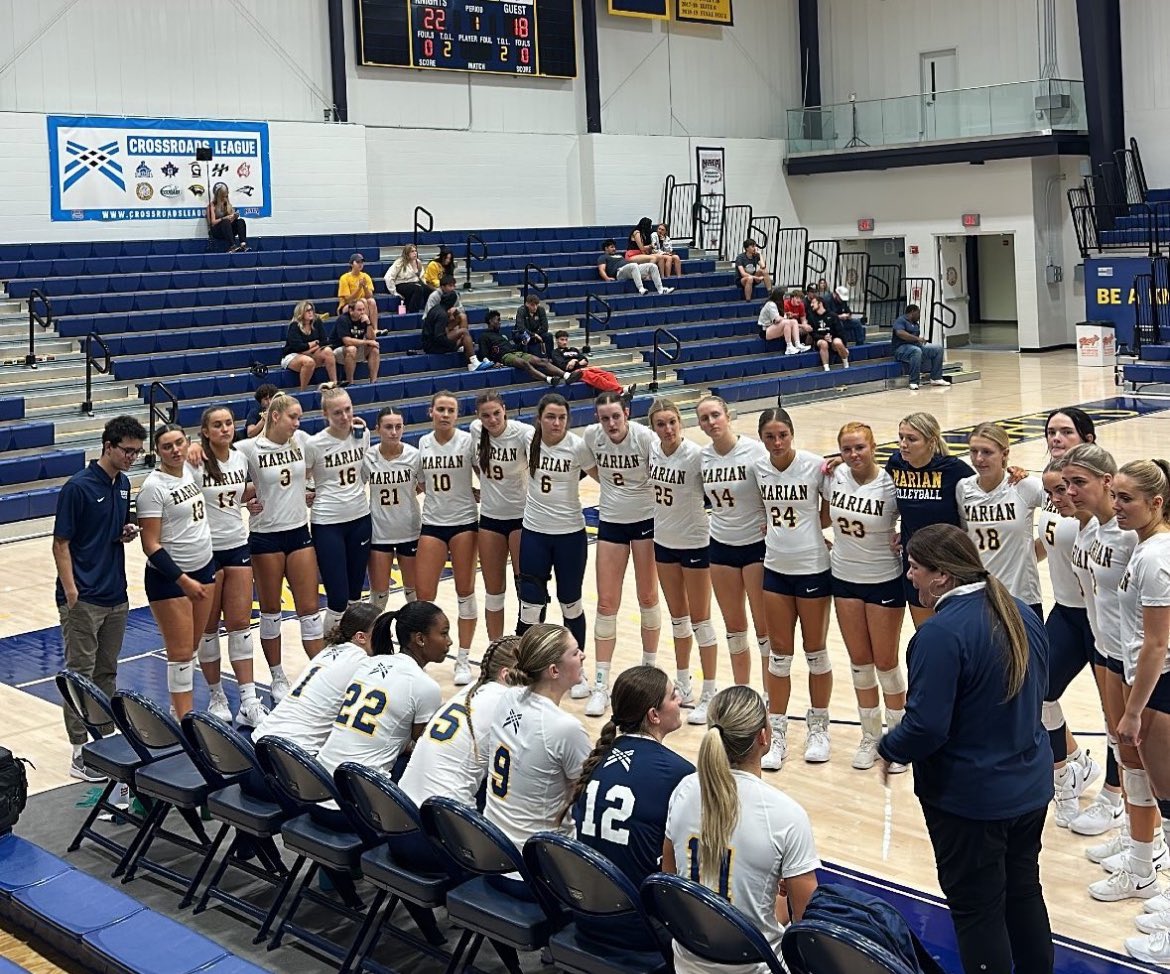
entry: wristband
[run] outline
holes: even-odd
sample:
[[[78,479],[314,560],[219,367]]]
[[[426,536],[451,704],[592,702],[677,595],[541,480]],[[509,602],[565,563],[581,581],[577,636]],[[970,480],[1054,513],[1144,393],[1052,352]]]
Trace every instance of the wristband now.
[[[176,582],[184,573],[174,561],[165,548],[160,547],[154,552],[146,557],[152,568],[158,571],[170,582]]]

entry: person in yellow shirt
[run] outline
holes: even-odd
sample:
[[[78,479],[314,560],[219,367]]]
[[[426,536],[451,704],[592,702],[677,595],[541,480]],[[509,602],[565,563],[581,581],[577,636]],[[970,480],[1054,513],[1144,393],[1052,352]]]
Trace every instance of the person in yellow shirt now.
[[[440,246],[437,257],[429,262],[426,266],[423,273],[423,283],[433,290],[437,290],[444,275],[448,274],[455,275],[455,264],[453,252],[445,246]]]
[[[370,275],[364,272],[364,256],[360,253],[354,253],[350,259],[350,269],[339,278],[338,287],[339,314],[344,314],[351,303],[360,299],[366,300],[366,310],[369,315],[371,325],[376,331],[378,312],[373,283]]]

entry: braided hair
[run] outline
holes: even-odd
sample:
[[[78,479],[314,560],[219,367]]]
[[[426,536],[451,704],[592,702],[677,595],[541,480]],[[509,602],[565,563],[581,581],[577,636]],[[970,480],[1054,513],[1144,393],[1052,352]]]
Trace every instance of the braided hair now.
[[[471,737],[473,753],[479,755],[473,726],[472,705],[473,698],[488,683],[497,682],[502,671],[506,669],[510,670],[515,667],[521,638],[515,635],[508,635],[495,640],[490,643],[481,661],[479,677],[466,696],[464,703],[466,710],[467,729]]]

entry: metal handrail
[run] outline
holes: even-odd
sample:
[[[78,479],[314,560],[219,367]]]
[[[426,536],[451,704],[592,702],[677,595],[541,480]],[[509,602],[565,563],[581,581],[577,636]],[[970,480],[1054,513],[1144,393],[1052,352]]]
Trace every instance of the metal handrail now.
[[[179,400],[163,382],[156,380],[150,384],[148,395],[149,448],[143,459],[146,466],[153,468],[155,461],[155,435],[156,423],[167,424],[176,422],[177,417]],[[164,413],[157,404],[161,394],[169,404],[169,410]]]
[[[957,320],[956,311],[939,301],[934,301],[931,306],[931,328],[928,340],[932,340],[934,336],[934,326],[938,325],[943,332],[956,328]]]
[[[530,289],[535,290],[537,294],[542,294],[547,290],[548,284],[548,278],[546,273],[542,268],[531,262],[526,264],[524,268],[521,292],[521,297],[526,298]],[[533,280],[530,271],[535,271],[539,278],[539,283]]]
[[[434,220],[433,215],[424,207],[420,206],[416,206],[414,210],[413,221],[413,244],[417,250],[419,230],[429,234],[433,230]],[[428,220],[425,226],[419,222],[419,218],[420,214],[424,214]]]
[[[1148,187],[1140,150],[1138,142],[1135,137],[1131,137],[1129,141],[1135,173],[1143,202],[1148,199]]]
[[[805,262],[806,276],[811,275],[828,280],[829,274],[829,254],[814,248],[814,245],[825,244],[834,248],[838,246],[838,241],[831,239],[816,239],[807,241],[806,248],[806,258]],[[831,287],[836,281],[828,281]],[[834,258],[833,263],[835,268],[836,259]]]
[[[681,342],[674,334],[664,327],[657,327],[653,334],[653,349],[651,362],[652,372],[652,379],[648,387],[650,392],[657,393],[659,389],[658,375],[659,355],[661,354],[668,364],[678,360],[681,350]],[[667,351],[661,348],[661,340],[663,336],[674,344],[673,352]]]
[[[39,324],[42,329],[48,330],[53,325],[52,305],[48,295],[38,289],[34,288],[30,292],[28,303],[29,319],[28,342],[28,351],[25,357],[25,367],[37,369],[37,359],[35,351],[36,332],[34,325]],[[44,315],[40,314],[36,309],[36,302],[38,298],[44,307]]]
[[[668,174],[665,178],[662,205],[660,211],[662,214],[662,220],[669,224],[669,217],[670,201],[672,193],[677,181],[673,174]]]
[[[85,398],[79,410],[89,416],[93,417],[92,384],[92,372],[96,371],[102,375],[109,375],[112,367],[112,356],[108,346],[97,332],[90,332],[85,339],[84,346],[86,361],[86,373]],[[103,364],[99,365],[93,354],[93,347],[94,343],[101,348],[104,358]]]
[[[466,278],[462,289],[468,291],[473,290],[471,279],[471,270],[473,261],[481,261],[486,260],[488,253],[487,245],[481,237],[474,233],[468,233],[466,240]],[[477,255],[473,253],[473,243],[479,243],[482,252]]]
[[[754,222],[754,216],[752,221],[749,225],[749,236],[755,239],[761,250],[766,250],[770,242],[770,236],[764,229]],[[779,220],[778,217],[763,216],[759,219],[774,219]]]
[[[750,236],[754,217],[753,207],[749,204],[733,204],[724,206],[724,218],[720,228],[719,253],[720,258],[726,260],[732,258],[728,250],[728,231],[733,219],[732,214],[746,211],[747,216],[744,237]]]
[[[612,309],[609,303],[595,293],[589,293],[585,300],[585,308],[584,327],[585,335],[584,344],[581,350],[584,355],[589,356],[592,351],[590,341],[591,334],[590,321],[596,321],[602,328],[608,324],[612,315]],[[599,305],[605,310],[605,318],[600,318],[593,311],[591,306],[595,303]]]

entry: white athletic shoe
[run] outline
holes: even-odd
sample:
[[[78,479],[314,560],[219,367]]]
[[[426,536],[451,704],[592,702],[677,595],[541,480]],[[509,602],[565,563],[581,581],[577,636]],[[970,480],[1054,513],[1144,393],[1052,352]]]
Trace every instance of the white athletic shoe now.
[[[1095,782],[1101,775],[1103,770],[1101,765],[1092,758],[1089,750],[1083,750],[1080,758],[1068,765],[1077,769],[1078,773],[1074,783],[1077,797],[1081,797],[1087,788]]]
[[[1153,934],[1159,931],[1170,931],[1170,911],[1164,910],[1156,913],[1144,912],[1135,917],[1134,922],[1137,929],[1146,934]],[[1142,907],[1147,910],[1149,905],[1161,897],[1156,897],[1144,902]]]
[[[661,295],[668,295],[674,292],[674,287],[668,287],[664,286],[657,292]]]
[[[1119,833],[1103,843],[1085,848],[1086,858],[1095,863],[1100,863],[1104,860],[1119,853],[1127,852],[1131,846],[1132,842],[1128,832],[1128,828],[1123,828]]]
[[[1139,960],[1163,966],[1170,965],[1170,934],[1166,931],[1158,931],[1146,937],[1130,937],[1125,939],[1125,948],[1130,955]]]
[[[584,711],[586,716],[593,717],[603,717],[609,706],[609,692],[607,688],[598,686],[594,688],[591,692]]]
[[[290,684],[286,676],[281,675],[273,677],[270,685],[270,691],[274,705],[279,703],[290,692]]]
[[[1143,910],[1148,913],[1166,913],[1170,914],[1170,894],[1161,894],[1146,901],[1142,904]]]
[[[948,386],[952,383],[945,379],[942,378],[938,379],[933,379],[928,382],[932,386]]]
[[[887,770],[890,775],[902,774],[908,771],[909,767],[908,765],[896,762],[891,762]]]
[[[1069,828],[1070,824],[1080,813],[1080,807],[1078,799],[1065,788],[1058,788],[1053,798],[1053,820],[1058,827]]]
[[[786,736],[773,732],[771,744],[769,750],[761,759],[762,770],[775,771],[781,770],[787,757],[787,743]]]
[[[1161,891],[1159,886],[1157,870],[1152,870],[1148,876],[1138,876],[1126,869],[1121,869],[1104,879],[1089,884],[1088,891],[1091,897],[1099,901],[1114,902],[1131,898],[1148,899],[1158,895]]]
[[[468,660],[461,660],[457,659],[454,667],[453,684],[456,686],[464,686],[472,683],[472,675],[470,666]]]
[[[830,757],[830,742],[829,723],[827,715],[814,715],[811,710],[806,713],[806,725],[807,733],[804,754],[804,760],[808,763],[823,763],[828,761]]]
[[[852,760],[852,768],[859,770],[867,770],[872,768],[876,762],[878,751],[878,740],[864,734]]]
[[[801,349],[795,346],[789,345],[784,354],[788,356],[800,354]]]
[[[908,388],[912,391],[916,391],[919,389],[919,385],[916,383],[909,383]]]
[[[1100,865],[1107,872],[1112,873],[1125,868],[1129,868],[1129,849],[1110,856],[1100,861]],[[1158,870],[1170,867],[1170,852],[1165,844],[1155,847],[1153,858],[1153,867]]]
[[[570,697],[573,699],[584,699],[589,697],[592,691],[592,685],[583,673],[580,682],[572,687],[570,691]]]
[[[268,714],[268,710],[257,696],[242,702],[236,719],[240,725],[256,728],[263,719]]]
[[[694,694],[693,686],[684,687],[676,682],[675,684],[680,696],[680,706],[683,708],[693,708],[696,702]]]
[[[707,717],[708,707],[715,694],[712,692],[703,692],[699,700],[688,717],[687,722],[691,725],[705,725],[707,722]]]
[[[212,715],[230,724],[233,718],[229,703],[225,693],[221,686],[218,690],[212,691],[209,701],[208,710]]]
[[[807,352],[812,350],[812,346],[801,343],[796,346],[799,352]]]
[[[1125,820],[1124,802],[1115,803],[1099,794],[1071,821],[1069,828],[1073,833],[1088,836],[1101,835],[1123,825]]]

